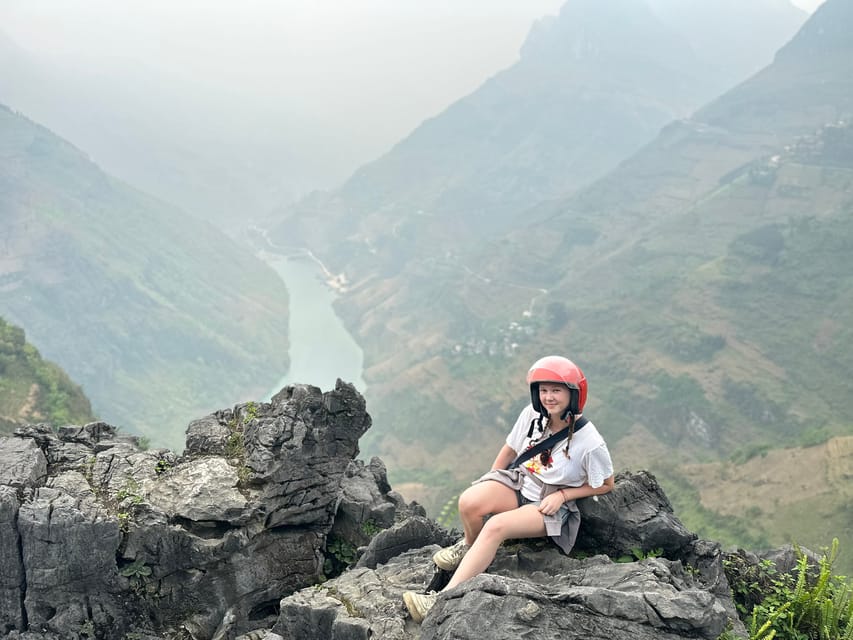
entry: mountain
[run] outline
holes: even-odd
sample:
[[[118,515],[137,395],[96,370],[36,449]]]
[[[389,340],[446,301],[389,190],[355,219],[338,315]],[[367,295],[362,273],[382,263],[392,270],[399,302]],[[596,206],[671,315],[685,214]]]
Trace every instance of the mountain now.
[[[0,312],[10,321],[25,328],[34,345],[84,387],[100,417],[143,434],[158,443],[178,444],[188,421],[210,402],[232,402],[245,396],[260,397],[271,388],[287,368],[287,292],[276,274],[239,245],[210,226],[107,175],[80,150],[30,120],[4,107],[0,109],[0,272]]]
[[[845,35],[853,25],[849,2],[828,0],[767,67],[693,114],[664,128],[659,136],[600,180],[568,197],[543,202],[515,215],[526,222],[490,241],[486,233],[463,236],[450,247],[423,246],[396,271],[353,261],[352,285],[337,307],[364,347],[371,409],[378,428],[365,447],[382,455],[400,489],[436,508],[488,464],[525,399],[523,372],[542,353],[561,352],[576,358],[591,380],[589,413],[605,433],[618,464],[651,465],[676,486],[685,483],[684,463],[749,457],[749,451],[812,445],[852,431],[853,402],[848,388],[853,341],[844,318],[851,314],[851,224],[853,44]],[[729,540],[753,526],[769,541],[782,534],[753,519],[727,522]]]
[[[564,323],[570,301],[549,300],[526,266],[556,246],[561,253],[541,262],[565,269],[565,252],[572,244],[593,242],[608,226],[557,220],[537,229],[527,227],[529,220],[546,221],[560,205],[546,204],[605,171],[658,132],[660,126],[718,93],[709,61],[725,47],[701,47],[702,57],[660,18],[673,3],[656,2],[657,15],[645,2],[568,2],[557,18],[539,23],[530,34],[518,64],[490,80],[481,89],[425,124],[378,161],[361,169],[334,194],[318,193],[277,217],[273,233],[281,243],[307,244],[351,280],[350,294],[337,305],[365,348],[370,399],[382,398],[379,406],[406,406],[438,416],[445,434],[456,433],[452,425],[471,412],[456,392],[456,377],[466,377],[468,365],[451,364],[463,370],[448,376],[447,349],[477,354],[506,353],[532,330],[522,314],[507,318],[508,310],[530,311],[544,306],[548,326]],[[727,24],[740,18],[738,5],[724,3],[725,14],[711,22],[721,31],[705,42],[732,41]],[[617,199],[624,195],[620,177],[582,191]],[[749,11],[766,11],[766,18],[791,9],[787,2],[761,3]],[[741,61],[744,76],[769,54],[769,46]],[[495,391],[488,398],[512,392],[504,373],[494,373]],[[785,29],[770,28],[777,49],[796,25],[792,20]],[[665,130],[663,137],[680,135],[678,125]],[[639,168],[637,186],[643,188],[647,176]],[[555,241],[571,223],[571,238]],[[696,3],[706,13],[720,4]],[[741,162],[753,158],[751,149],[739,156]],[[429,378],[428,393],[421,386],[423,375]],[[439,379],[452,380],[439,392]],[[682,166],[658,170],[683,172]],[[513,412],[504,402],[500,412]]]
[[[270,223],[274,236],[284,243],[309,243],[342,269],[394,272],[411,260],[412,253],[435,254],[434,247],[448,248],[498,234],[519,223],[518,212],[538,202],[562,196],[599,177],[656,136],[662,126],[688,114],[770,60],[772,55],[800,26],[806,14],[795,10],[780,21],[771,18],[783,10],[793,10],[786,1],[764,3],[748,13],[753,20],[770,22],[770,28],[733,39],[755,43],[739,49],[741,55],[720,65],[720,47],[693,48],[688,41],[699,30],[693,25],[682,34],[660,17],[676,11],[672,6],[659,6],[657,14],[646,2],[634,0],[570,0],[557,16],[537,22],[523,46],[518,63],[487,81],[479,89],[420,126],[384,156],[358,170],[340,189],[330,193],[317,193],[276,213]],[[742,18],[742,8],[727,2],[724,13],[706,26],[705,40],[732,40],[730,25]],[[347,239],[343,242],[325,233],[327,225],[336,228]],[[697,2],[706,12],[719,10],[716,2]]]
[[[555,295],[571,293],[584,301],[599,332],[603,321],[627,338],[642,330],[659,352],[684,361],[691,357],[678,352],[683,334],[716,352],[711,361],[732,358],[731,371],[693,372],[715,404],[743,411],[732,399],[739,395],[744,405],[768,404],[775,407],[770,426],[778,437],[780,416],[789,415],[794,433],[812,410],[838,429],[845,414],[846,396],[836,377],[844,371],[845,334],[834,319],[850,310],[844,294],[848,289],[850,223],[851,117],[853,113],[853,47],[838,29],[853,24],[853,16],[844,3],[828,2],[778,55],[772,65],[686,120],[672,125],[653,143],[589,190],[556,205],[544,224],[559,229],[584,226],[595,239],[574,256],[563,249],[572,243],[572,231],[557,233],[550,250],[542,246],[538,261],[563,259],[565,271],[550,282]],[[775,390],[765,389],[766,396],[724,390],[731,378],[749,388],[749,381],[776,379]],[[532,266],[520,251],[508,262],[528,273]],[[807,388],[811,391],[790,404],[785,399],[790,388]],[[757,355],[766,358],[764,375],[758,377]]]
[[[59,425],[75,423],[82,424],[95,420],[89,401],[80,387],[74,383],[60,367],[43,359],[36,348],[26,341],[25,332],[20,328],[10,324],[0,317],[0,434],[8,432],[21,425],[44,422]]]

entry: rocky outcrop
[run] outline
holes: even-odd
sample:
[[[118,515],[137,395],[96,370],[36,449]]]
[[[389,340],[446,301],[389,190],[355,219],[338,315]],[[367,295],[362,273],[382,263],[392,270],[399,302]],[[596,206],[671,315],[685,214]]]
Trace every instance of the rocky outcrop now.
[[[324,547],[344,493],[342,486],[358,452],[358,440],[371,424],[361,396],[349,385],[341,383],[328,394],[309,386],[288,386],[268,404],[249,403],[215,413],[188,425],[186,452],[180,458],[167,450],[141,450],[133,438],[118,436],[114,427],[100,423],[54,430],[45,425],[29,426],[0,441],[0,529],[4,543],[0,552],[0,636],[39,631],[46,638],[123,638],[142,633],[189,638],[230,637],[274,622],[281,597],[323,579]]]
[[[280,616],[272,630],[286,640],[309,637],[339,640],[471,638],[516,639],[527,634],[539,638],[609,638],[613,640],[673,640],[687,638],[716,639],[728,626],[741,629],[726,582],[719,545],[698,539],[678,521],[654,477],[645,472],[619,474],[612,494],[579,502],[583,523],[576,548],[579,558],[567,558],[548,542],[529,541],[503,546],[488,572],[443,594],[421,627],[411,623],[400,598],[404,590],[428,591],[443,588],[449,576],[433,567],[431,555],[448,541],[447,533],[426,518],[410,517],[375,536],[354,568],[316,588],[304,589],[282,600]]]
[[[580,560],[562,557],[552,548],[524,552],[502,549],[490,573],[479,576],[442,595],[419,630],[407,617],[399,599],[403,589],[422,589],[431,576],[430,557],[437,546],[408,552],[373,570],[359,567],[316,589],[305,589],[283,600],[280,618],[273,630],[286,639],[310,637],[344,639],[477,638],[507,639],[528,636],[540,638],[584,638],[647,639],[716,638],[728,624],[725,606],[703,586],[700,579],[686,571],[682,563],[658,558],[631,563],[615,563],[603,556]]]
[[[362,398],[351,385],[340,383],[330,393],[305,385],[288,386],[268,403],[247,403],[213,413],[188,425],[186,451],[179,457],[167,450],[142,450],[135,441],[103,423],[53,429],[45,425],[26,426],[0,443],[0,638],[38,640],[97,638],[140,640],[422,639],[491,637],[649,639],[716,638],[726,627],[740,628],[725,577],[719,545],[698,539],[680,523],[653,476],[646,472],[618,474],[613,493],[579,502],[583,520],[575,554],[566,558],[545,540],[504,544],[489,572],[443,594],[422,626],[412,623],[400,599],[404,590],[439,590],[449,577],[431,564],[431,553],[460,536],[430,520],[416,503],[407,504],[390,486],[381,460],[357,461],[358,440],[371,424]]]

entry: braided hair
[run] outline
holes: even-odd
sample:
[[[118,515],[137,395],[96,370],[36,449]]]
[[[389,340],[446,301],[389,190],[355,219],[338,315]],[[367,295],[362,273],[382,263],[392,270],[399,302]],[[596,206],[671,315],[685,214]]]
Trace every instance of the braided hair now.
[[[551,420],[550,415],[547,416],[540,413],[531,421],[526,438],[531,438],[533,435],[534,427],[536,427],[540,435],[544,433],[545,428],[549,427]],[[568,427],[569,433],[565,449],[566,458],[570,459],[569,449],[574,433],[576,421],[576,417],[574,413],[569,413],[562,419],[568,419]],[[543,418],[547,419],[543,426]]]

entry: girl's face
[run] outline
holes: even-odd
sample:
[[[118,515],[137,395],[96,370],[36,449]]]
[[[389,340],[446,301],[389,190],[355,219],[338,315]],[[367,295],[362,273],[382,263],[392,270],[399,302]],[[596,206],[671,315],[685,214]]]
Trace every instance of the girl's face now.
[[[565,385],[547,382],[539,383],[539,398],[541,403],[552,418],[558,418],[570,404],[570,390]]]

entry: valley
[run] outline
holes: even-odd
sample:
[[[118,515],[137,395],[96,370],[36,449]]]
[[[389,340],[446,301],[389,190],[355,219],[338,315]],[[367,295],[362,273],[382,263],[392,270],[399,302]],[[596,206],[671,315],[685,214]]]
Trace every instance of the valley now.
[[[489,465],[526,398],[522,373],[541,354],[559,352],[575,358],[591,381],[589,412],[615,452],[629,451],[631,464],[657,472],[690,526],[728,544],[766,545],[800,533],[778,521],[751,517],[768,507],[753,503],[739,515],[721,516],[718,504],[685,489],[695,464],[740,464],[748,471],[759,462],[749,450],[801,450],[853,432],[853,408],[848,383],[853,342],[842,319],[853,313],[850,180],[853,52],[840,24],[853,25],[853,15],[843,2],[827,2],[778,53],[771,64],[695,111],[664,126],[656,136],[597,180],[507,211],[484,204],[456,211],[440,208],[459,190],[453,181],[417,199],[383,169],[415,161],[418,140],[453,124],[457,111],[415,133],[379,163],[366,167],[338,192],[284,211],[280,228],[303,238],[336,271],[346,271],[350,285],[336,307],[364,350],[368,399],[376,427],[366,435],[364,451],[386,459],[391,479],[436,512]],[[340,230],[336,243],[315,233],[320,219]],[[490,199],[508,184],[480,185],[471,189]],[[529,316],[530,290],[547,291]],[[819,547],[827,528],[816,528],[806,538]],[[517,328],[509,349],[502,348],[505,332]],[[835,514],[840,505],[829,501],[821,513]],[[829,517],[828,527],[847,525]],[[505,283],[523,283],[527,291]]]
[[[329,387],[337,376],[353,382],[365,396],[373,425],[360,442],[362,457],[381,456],[395,488],[439,514],[469,482],[488,468],[529,394],[523,376],[532,361],[549,352],[575,358],[590,379],[589,416],[605,435],[619,469],[647,469],[657,476],[685,523],[705,537],[754,548],[796,541],[817,548],[840,536],[847,569],[853,568],[848,509],[853,402],[849,382],[853,357],[853,83],[852,12],[846,0],[829,0],[810,17],[783,0],[751,4],[702,1],[691,16],[674,0],[622,3],[576,0],[533,26],[515,62],[416,127],[380,156],[362,165],[336,188],[295,197],[304,162],[270,132],[265,162],[243,163],[240,156],[240,117],[220,139],[183,137],[173,121],[151,136],[137,128],[110,138],[112,127],[93,126],[85,92],[46,102],[27,80],[56,78],[54,69],[31,74],[23,52],[1,47],[2,77],[59,123],[67,113],[86,121],[85,136],[100,153],[75,144],[12,108],[0,111],[0,315],[21,328],[46,358],[59,364],[91,400],[90,413],[179,452],[188,421],[242,401],[264,399],[288,381]],[[6,417],[32,408],[27,384],[20,383]],[[122,181],[94,161],[90,152],[122,168]],[[788,485],[791,466],[818,470]],[[282,110],[277,121],[282,131],[298,125]],[[306,258],[282,264],[285,246]],[[165,93],[162,109],[187,113]]]

